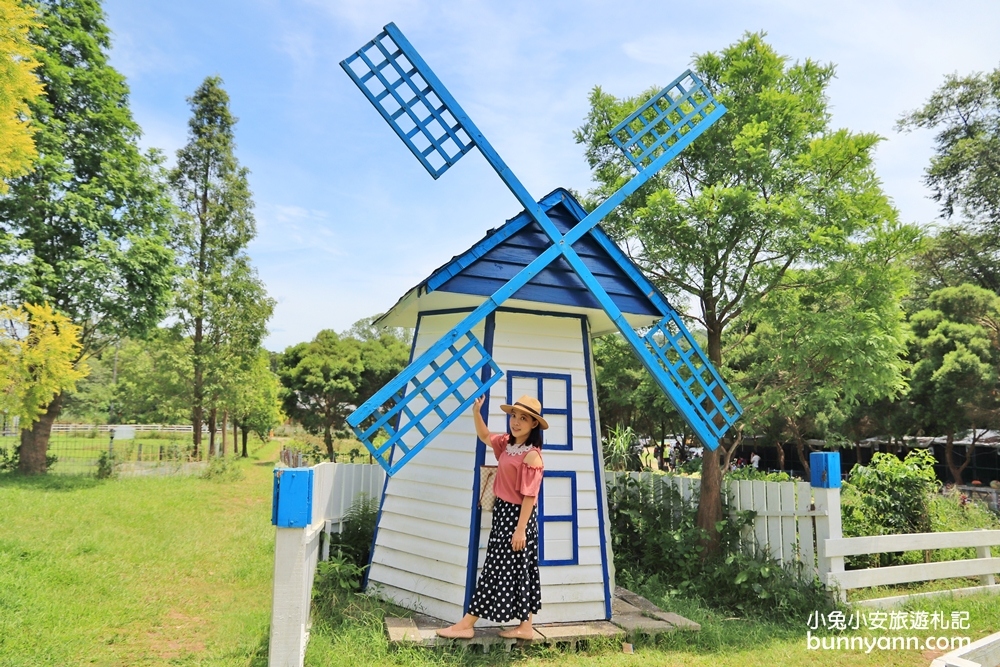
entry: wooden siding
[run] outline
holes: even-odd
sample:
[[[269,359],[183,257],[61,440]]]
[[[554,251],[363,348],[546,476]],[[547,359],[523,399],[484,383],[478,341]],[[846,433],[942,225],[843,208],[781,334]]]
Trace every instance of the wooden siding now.
[[[570,384],[573,449],[565,451],[542,450],[547,471],[576,471],[577,499],[577,529],[578,565],[541,566],[543,608],[536,618],[539,623],[605,619],[605,598],[603,558],[599,528],[596,487],[600,473],[594,470],[593,441],[590,417],[590,391],[587,384],[581,322],[579,318],[505,312],[497,312],[492,355],[504,372],[516,371],[570,375]],[[505,432],[506,418],[498,406],[507,401],[507,381],[501,381],[491,388],[489,425],[492,432]],[[478,565],[482,568],[490,526],[490,513],[484,513],[481,525]],[[519,386],[515,383],[513,388],[516,395]]]
[[[471,415],[461,417],[423,449],[421,453],[388,481],[383,499],[368,582],[375,586],[382,596],[404,606],[447,620],[456,620],[462,616],[464,607],[475,461],[476,438]],[[460,313],[421,316],[413,355],[420,355],[465,316]],[[472,333],[483,341],[483,328],[481,324]]]
[[[462,416],[387,483],[369,578],[381,595],[404,606],[453,622],[462,616],[466,594],[475,466],[475,436],[471,417]],[[594,465],[590,396],[580,318],[499,311],[496,316],[492,355],[503,370],[568,375],[572,426],[572,450],[543,452],[547,470],[576,472],[576,537],[578,565],[542,566],[543,606],[537,622],[604,620],[605,614],[605,564],[601,544],[597,486],[602,480]],[[422,315],[414,353],[419,355],[462,318],[463,314]],[[489,423],[492,432],[506,432],[506,417],[498,407],[508,399],[506,377],[491,388]],[[483,566],[492,513],[484,512],[480,522],[478,569]],[[565,395],[565,390],[543,378],[554,401]],[[570,500],[553,498],[553,504],[562,515]],[[491,452],[487,451],[486,464],[496,463]],[[482,328],[474,333],[483,340]]]

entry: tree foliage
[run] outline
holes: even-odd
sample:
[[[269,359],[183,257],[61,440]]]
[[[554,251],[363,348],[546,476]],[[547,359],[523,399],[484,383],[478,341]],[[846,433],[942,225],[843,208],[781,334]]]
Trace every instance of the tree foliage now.
[[[924,179],[939,204],[942,218],[951,223],[936,234],[932,245],[918,258],[919,280],[915,297],[921,308],[929,292],[970,282],[1000,294],[1000,176],[1000,82],[1000,68],[989,72],[962,76],[950,74],[922,107],[904,116],[899,123],[899,129],[910,130],[917,128],[936,130],[934,153]]]
[[[805,439],[846,440],[859,405],[897,398],[907,389],[907,337],[901,300],[907,289],[910,275],[906,262],[915,243],[915,228],[888,226],[869,230],[867,237],[855,237],[845,244],[841,258],[818,268],[789,270],[781,287],[773,290],[744,313],[733,328],[734,343],[729,363],[740,371],[733,378],[745,410],[744,421],[753,433],[777,433],[795,443],[803,469],[809,470]]]
[[[92,354],[119,336],[143,334],[163,318],[171,289],[174,271],[170,245],[173,228],[170,204],[156,154],[142,155],[137,146],[141,131],[129,112],[127,87],[122,76],[106,61],[111,39],[97,0],[36,0],[31,4],[39,12],[39,25],[30,31],[31,42],[39,47],[37,73],[45,93],[29,102],[38,156],[31,172],[11,180],[8,194],[0,198],[0,290],[11,303],[46,303],[80,327],[80,356]],[[51,424],[60,412],[62,401],[58,393],[22,445],[21,462],[42,472]]]
[[[37,47],[29,40],[29,30],[39,27],[33,11],[18,0],[0,0],[0,195],[7,191],[6,179],[22,175],[29,170],[37,154],[34,143],[30,123],[31,110],[28,103],[43,93],[42,86],[35,75]]]
[[[910,320],[914,338],[912,351],[914,362],[909,404],[916,426],[925,432],[946,434],[945,458],[953,481],[961,484],[961,475],[971,459],[968,455],[960,466],[955,460],[954,437],[970,428],[995,425],[998,402],[998,365],[1000,361],[1000,296],[971,284],[938,290],[930,295],[928,308],[913,315]]]
[[[46,305],[27,304],[18,308],[0,304],[0,410],[8,420],[19,416],[21,429],[29,428],[32,423],[36,422],[56,395],[73,387],[78,380],[86,375],[86,366],[75,363],[80,355],[79,328]]]
[[[701,312],[692,316],[706,329],[708,358],[723,371],[722,337],[728,325],[786,280],[786,272],[797,266],[822,266],[841,251],[852,235],[893,224],[896,216],[875,175],[871,157],[880,137],[831,127],[826,90],[835,68],[808,60],[791,64],[764,41],[764,34],[748,34],[722,51],[695,56],[693,68],[729,111],[605,221],[605,226],[660,288],[671,294],[687,294],[699,300]],[[590,97],[591,111],[576,136],[584,146],[596,183],[589,206],[610,195],[631,175],[631,166],[608,137],[608,130],[643,103],[655,89],[635,97],[619,99],[596,87]],[[721,520],[721,475],[717,453],[706,453],[698,522],[710,537],[710,551],[718,548],[717,522]]]
[[[207,409],[213,445],[218,410],[236,400],[239,383],[238,376],[252,367],[274,306],[244,250],[256,233],[252,196],[248,182],[248,170],[240,165],[235,155],[235,125],[238,119],[230,112],[229,99],[220,77],[209,76],[188,100],[191,107],[188,143],[177,152],[177,164],[169,177],[181,212],[182,232],[179,245],[183,276],[177,299],[177,313],[185,331],[192,341],[193,387],[191,409],[196,454],[201,441],[201,429]]]
[[[328,456],[332,462],[336,457],[333,446],[334,435],[346,429],[345,420],[355,407],[365,401],[405,367],[409,354],[407,344],[390,332],[363,340],[329,330],[323,330],[311,342],[298,344],[285,349],[279,360],[279,375],[283,388],[283,407],[285,414],[299,422],[310,433],[323,434]]]

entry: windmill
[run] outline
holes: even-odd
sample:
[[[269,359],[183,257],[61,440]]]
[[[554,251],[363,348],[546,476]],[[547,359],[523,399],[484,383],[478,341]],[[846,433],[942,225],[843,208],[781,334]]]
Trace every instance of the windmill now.
[[[645,332],[637,332],[574,248],[606,216],[660,170],[726,112],[696,75],[687,70],[609,132],[612,139],[636,170],[636,174],[616,192],[564,233],[530,194],[398,28],[391,22],[371,41],[340,63],[342,67],[433,178],[437,179],[475,146],[552,243],[348,417],[348,424],[389,476],[393,476],[497,381],[503,373],[472,330],[552,263],[561,258],[568,262],[702,444],[713,450],[743,410],[676,312],[654,289],[648,295],[663,317]],[[377,437],[383,431],[389,435],[383,442]]]

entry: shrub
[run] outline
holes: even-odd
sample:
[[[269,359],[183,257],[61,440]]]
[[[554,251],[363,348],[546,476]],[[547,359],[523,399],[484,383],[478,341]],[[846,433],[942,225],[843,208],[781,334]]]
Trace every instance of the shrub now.
[[[342,531],[331,536],[331,553],[336,553],[362,570],[367,567],[370,555],[371,544],[374,534],[379,506],[377,499],[369,497],[365,494],[361,494],[354,502],[345,515]]]
[[[748,554],[741,544],[741,531],[753,521],[753,512],[731,513],[725,508],[726,519],[719,524],[722,546],[720,557],[702,560],[704,533],[695,523],[696,509],[695,501],[684,501],[673,487],[665,485],[658,494],[648,484],[623,476],[608,487],[609,517],[616,571],[624,584],[658,592],[663,596],[699,597],[711,606],[728,613],[736,613],[797,621],[814,611],[828,609],[831,603],[821,583],[792,567],[784,567],[773,559]]]
[[[234,457],[210,457],[209,464],[201,476],[202,478],[222,482],[237,481],[243,478],[244,474],[242,469],[236,461]]]
[[[610,431],[608,437],[602,441],[604,462],[606,469],[616,471],[639,471],[643,469],[639,452],[638,437],[631,427],[618,425]]]
[[[8,471],[13,472],[17,470],[19,465],[19,451],[18,446],[14,445],[9,450],[6,448],[0,448],[0,472]],[[58,461],[58,457],[53,454],[46,454],[46,465],[47,469],[51,469],[54,464]]]
[[[360,586],[363,570],[359,567],[347,556],[332,553],[329,559],[318,563],[313,589],[313,601],[322,616],[330,621],[338,622],[343,619],[342,610],[343,602],[351,596]]]
[[[792,481],[791,476],[785,472],[767,472],[756,469],[751,466],[745,466],[732,471],[725,472],[725,478],[729,480],[741,480],[764,481],[781,482]]]
[[[868,466],[854,465],[842,490],[842,511],[843,533],[845,537],[926,532],[931,531],[930,497],[940,486],[935,474],[933,454],[926,450],[912,450],[903,461],[893,454],[875,453]],[[873,554],[847,558],[847,563],[852,567],[877,567],[902,562],[902,553],[890,554]]]

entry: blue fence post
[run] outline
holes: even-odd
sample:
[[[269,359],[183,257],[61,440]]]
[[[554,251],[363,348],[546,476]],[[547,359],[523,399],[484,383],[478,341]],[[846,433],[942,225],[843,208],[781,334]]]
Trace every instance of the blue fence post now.
[[[272,506],[272,525],[283,528],[305,528],[312,522],[312,506],[313,470],[309,468],[286,468],[274,470]]]
[[[846,602],[846,594],[840,590],[837,575],[844,571],[844,556],[827,556],[828,541],[843,539],[841,508],[841,464],[839,452],[811,452],[810,457],[810,480],[816,515],[817,562],[820,578],[830,591],[842,601]]]

